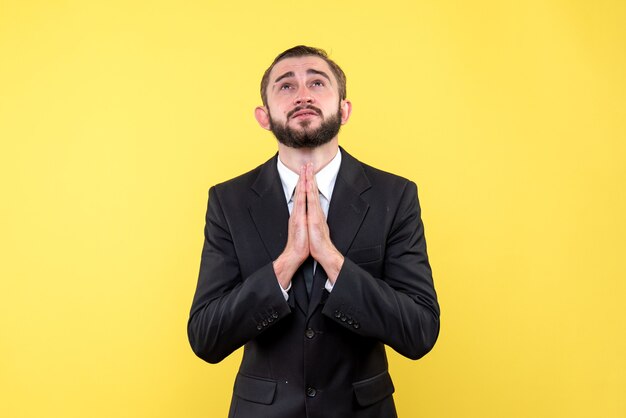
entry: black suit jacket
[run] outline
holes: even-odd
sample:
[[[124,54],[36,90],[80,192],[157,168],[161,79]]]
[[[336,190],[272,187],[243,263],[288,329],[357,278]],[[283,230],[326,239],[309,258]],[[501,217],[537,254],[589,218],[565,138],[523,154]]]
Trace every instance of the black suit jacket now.
[[[396,416],[392,395],[394,388],[387,370],[385,344],[412,360],[422,357],[433,347],[439,333],[439,310],[429,265],[415,183],[360,163],[342,149],[342,161],[331,200],[327,219],[332,241],[346,259],[331,293],[323,289],[327,277],[320,265],[316,270],[313,289],[309,300],[301,271],[294,276],[288,302],[283,297],[272,264],[286,246],[289,213],[276,165],[276,156],[254,170],[210,189],[200,273],[188,324],[189,342],[197,355],[210,363],[218,362],[243,345],[243,359],[235,382],[229,417],[260,418],[300,418],[304,417],[337,418],[383,418]]]

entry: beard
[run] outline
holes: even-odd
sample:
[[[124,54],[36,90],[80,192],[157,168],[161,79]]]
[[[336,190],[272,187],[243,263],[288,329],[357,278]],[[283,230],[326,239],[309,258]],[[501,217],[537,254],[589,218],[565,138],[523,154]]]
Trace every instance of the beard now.
[[[300,122],[301,130],[296,130],[287,125],[289,120],[294,113],[300,110],[307,109],[315,111],[318,115],[322,115],[321,110],[315,107],[309,105],[295,108],[287,114],[287,121],[283,124],[277,122],[270,117],[270,129],[279,142],[286,146],[293,148],[316,148],[329,142],[339,133],[341,125],[341,113],[339,108],[337,112],[326,119],[323,119],[321,124],[317,129],[310,128],[311,120],[305,120]]]

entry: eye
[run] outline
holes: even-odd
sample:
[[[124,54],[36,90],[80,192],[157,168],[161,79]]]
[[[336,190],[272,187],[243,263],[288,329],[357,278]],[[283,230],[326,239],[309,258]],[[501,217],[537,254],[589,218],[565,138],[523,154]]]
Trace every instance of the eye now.
[[[288,90],[292,87],[291,84],[285,83],[286,84],[282,84],[279,88],[279,90]]]
[[[323,87],[325,85],[323,81],[321,80],[316,80],[311,83],[311,86],[316,87]]]

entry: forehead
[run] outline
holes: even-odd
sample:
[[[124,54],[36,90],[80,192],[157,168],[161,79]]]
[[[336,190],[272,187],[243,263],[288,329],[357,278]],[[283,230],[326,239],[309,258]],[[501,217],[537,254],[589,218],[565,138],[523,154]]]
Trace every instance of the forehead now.
[[[275,64],[270,73],[270,84],[274,83],[275,79],[288,72],[292,72],[297,76],[302,75],[306,75],[307,70],[311,69],[325,72],[331,79],[334,85],[336,83],[336,79],[328,63],[322,58],[315,56],[304,56],[302,57],[292,57],[284,59]]]

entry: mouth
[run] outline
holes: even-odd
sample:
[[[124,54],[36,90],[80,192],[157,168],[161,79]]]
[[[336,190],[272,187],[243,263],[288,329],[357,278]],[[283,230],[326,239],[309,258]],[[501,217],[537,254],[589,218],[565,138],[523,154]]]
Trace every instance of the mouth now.
[[[291,119],[310,118],[310,117],[321,116],[321,111],[315,108],[311,108],[301,109],[297,108],[290,112],[291,113],[287,116]]]

